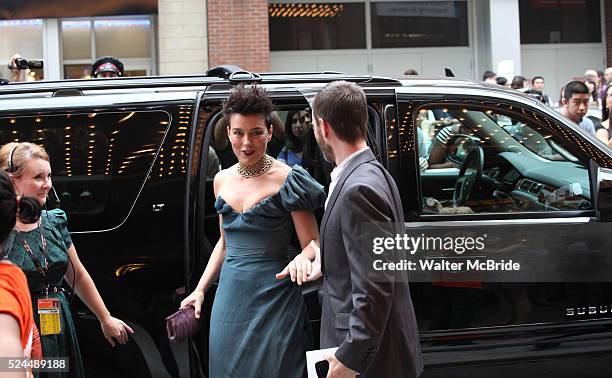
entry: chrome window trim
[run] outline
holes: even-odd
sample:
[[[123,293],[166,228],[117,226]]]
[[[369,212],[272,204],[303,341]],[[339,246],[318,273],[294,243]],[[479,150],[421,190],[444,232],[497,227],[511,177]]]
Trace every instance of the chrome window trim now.
[[[415,228],[428,226],[447,227],[480,226],[478,225],[486,226],[490,226],[510,224],[559,224],[582,224],[591,222],[591,218],[587,217],[577,217],[575,218],[560,218],[520,219],[498,219],[486,220],[464,221],[445,221],[413,222],[405,222],[406,228]]]

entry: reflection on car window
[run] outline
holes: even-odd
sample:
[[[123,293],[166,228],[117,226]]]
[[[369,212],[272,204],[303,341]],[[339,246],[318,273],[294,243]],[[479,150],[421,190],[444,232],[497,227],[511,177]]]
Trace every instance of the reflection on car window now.
[[[420,107],[414,114],[415,142],[419,159],[426,159],[426,164],[421,166],[421,185],[423,214],[455,214],[571,210],[591,209],[589,177],[586,160],[582,161],[568,151],[567,142],[550,131],[549,125],[539,120],[494,109],[454,106],[436,107]]]
[[[285,141],[284,145],[276,157],[280,161],[292,167],[295,165],[302,165],[302,160],[303,152],[309,130],[312,126],[311,117],[311,113],[309,109],[304,109],[302,110],[294,110],[283,112],[284,117],[280,117],[282,122],[283,120]]]
[[[543,158],[550,160],[556,160],[577,161],[577,158],[560,146],[554,143],[550,134],[543,134],[541,127],[537,126],[533,127],[526,124],[517,119],[505,115],[494,113],[488,115],[505,131],[517,141],[523,145],[532,152]]]
[[[186,169],[186,138],[178,135],[172,139],[171,151],[165,151],[161,145],[170,124],[170,114],[164,111],[127,111],[123,112],[97,112],[74,114],[46,114],[8,118],[0,118],[0,145],[12,141],[29,141],[43,145],[49,154],[55,191],[61,203],[61,208],[67,212],[71,222],[71,231],[108,229],[119,225],[127,216],[134,202],[158,151],[160,152],[158,169],[151,173],[156,178],[178,175]],[[184,135],[185,131],[180,130],[179,134]]]

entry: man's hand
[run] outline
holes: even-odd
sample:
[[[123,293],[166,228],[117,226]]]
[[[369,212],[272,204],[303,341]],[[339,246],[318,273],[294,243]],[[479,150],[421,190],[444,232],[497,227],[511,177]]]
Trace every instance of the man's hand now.
[[[329,364],[329,368],[327,378],[352,378],[356,377],[358,373],[354,371],[346,366],[341,362],[332,354],[325,357]]]
[[[289,274],[292,282],[297,282],[298,285],[302,285],[302,283],[307,282],[312,271],[312,262],[306,257],[302,254],[298,254],[281,272],[276,274],[276,279],[283,279]]]

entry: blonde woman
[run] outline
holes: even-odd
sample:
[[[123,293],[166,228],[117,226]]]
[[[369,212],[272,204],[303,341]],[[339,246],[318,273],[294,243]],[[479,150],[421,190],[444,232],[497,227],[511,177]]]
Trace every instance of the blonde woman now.
[[[98,318],[105,338],[113,346],[127,343],[129,334],[133,333],[132,329],[122,321],[111,316],[97,290],[96,286],[80,260],[67,228],[67,216],[62,210],[44,211],[39,220],[31,223],[18,217],[15,227],[8,240],[6,251],[9,260],[20,267],[26,275],[31,296],[35,322],[40,332],[43,353],[44,357],[69,357],[70,373],[57,373],[56,377],[82,377],[84,374],[78,341],[68,303],[62,289],[62,280],[70,284],[78,296]],[[48,193],[52,186],[49,158],[44,148],[38,145],[24,142],[6,144],[0,148],[0,168],[8,172],[17,195],[37,198],[41,206],[45,205]],[[51,321],[44,323],[41,328],[40,312],[59,309],[59,314],[48,317]]]

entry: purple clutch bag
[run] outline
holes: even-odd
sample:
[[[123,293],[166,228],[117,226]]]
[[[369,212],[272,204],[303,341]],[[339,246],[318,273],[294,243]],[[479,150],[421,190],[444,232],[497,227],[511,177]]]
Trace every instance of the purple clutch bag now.
[[[191,306],[179,310],[166,318],[166,328],[169,341],[173,343],[179,343],[194,335],[199,330],[199,319],[195,319],[195,309]]]

